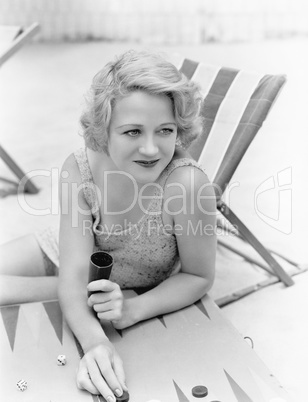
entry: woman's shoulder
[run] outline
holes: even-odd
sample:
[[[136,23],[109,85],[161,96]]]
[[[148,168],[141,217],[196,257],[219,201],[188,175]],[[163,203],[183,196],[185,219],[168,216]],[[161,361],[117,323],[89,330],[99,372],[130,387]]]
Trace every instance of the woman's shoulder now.
[[[200,189],[209,196],[214,195],[214,190],[212,184],[207,175],[202,165],[197,162],[185,151],[183,152],[177,153],[170,163],[166,170],[165,186],[165,196],[174,197],[184,191],[187,195],[200,193]]]
[[[177,185],[191,191],[193,189],[197,190],[199,188],[204,185],[211,186],[211,183],[205,171],[202,166],[192,159],[188,158],[173,160],[170,167],[170,171],[166,179],[165,186],[166,188],[170,187],[174,187]]]
[[[61,170],[61,179],[65,179],[63,180],[68,181],[76,180],[81,181],[81,177],[80,170],[78,166],[78,161],[76,157],[76,153],[80,152],[80,150],[76,150],[78,151],[73,152],[67,156],[67,157],[64,161]]]
[[[187,184],[191,184],[191,178],[192,176],[196,178],[198,182],[197,184],[209,183],[210,182],[202,165],[197,162],[191,157],[187,151],[183,149],[177,148],[172,160],[166,169],[166,184],[171,183],[175,181],[184,185]]]
[[[206,173],[200,164],[190,158],[181,158],[171,162],[175,167],[169,175],[166,181],[164,191],[164,202],[167,203],[170,211],[177,211],[190,210],[196,206],[199,212],[203,210],[210,211],[216,211],[216,198],[214,188]]]

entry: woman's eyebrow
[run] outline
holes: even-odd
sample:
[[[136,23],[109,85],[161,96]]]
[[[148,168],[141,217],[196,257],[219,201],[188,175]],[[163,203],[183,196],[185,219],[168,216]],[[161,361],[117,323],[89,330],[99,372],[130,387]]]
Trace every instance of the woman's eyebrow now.
[[[126,123],[128,124],[121,125],[117,127],[116,128],[116,129],[121,128],[128,126],[140,127],[144,127],[143,126],[142,124],[132,123]],[[166,122],[161,124],[157,127],[160,127],[166,125],[172,125],[176,126],[176,123],[172,122]]]
[[[120,128],[128,126],[132,126],[137,127],[135,126],[139,127],[143,127],[143,126],[142,124],[129,123],[122,125],[121,125],[115,128]]]
[[[176,123],[172,122],[165,122],[167,123],[163,123],[158,126],[160,127],[166,125],[172,125],[176,126]]]

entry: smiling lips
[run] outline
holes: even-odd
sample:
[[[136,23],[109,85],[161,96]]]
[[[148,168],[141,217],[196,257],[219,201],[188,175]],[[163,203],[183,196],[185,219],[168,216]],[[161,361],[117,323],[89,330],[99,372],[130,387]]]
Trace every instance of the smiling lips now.
[[[134,162],[143,167],[147,168],[154,167],[157,163],[160,160],[158,159],[149,161],[143,160],[138,160],[134,161]]]

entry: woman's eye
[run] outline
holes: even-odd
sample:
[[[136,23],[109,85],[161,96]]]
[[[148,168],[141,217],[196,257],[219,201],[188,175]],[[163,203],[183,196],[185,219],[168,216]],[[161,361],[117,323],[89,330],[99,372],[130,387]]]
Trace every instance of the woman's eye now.
[[[174,130],[170,128],[163,128],[162,130],[161,128],[161,133],[165,135],[167,135],[173,133]]]
[[[133,130],[129,130],[123,133],[129,136],[134,137],[138,136],[140,134],[140,130],[137,129]]]

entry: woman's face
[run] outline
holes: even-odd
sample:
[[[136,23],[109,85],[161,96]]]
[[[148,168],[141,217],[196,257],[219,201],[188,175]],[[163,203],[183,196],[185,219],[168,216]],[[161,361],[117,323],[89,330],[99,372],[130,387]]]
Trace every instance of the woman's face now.
[[[118,101],[115,105],[112,115],[109,128],[109,138],[108,147],[109,155],[117,169],[125,172],[133,176],[138,183],[148,183],[155,182],[162,172],[172,159],[175,149],[175,145],[177,134],[177,128],[172,106],[172,101],[166,95],[151,95],[142,91],[136,91]]]

